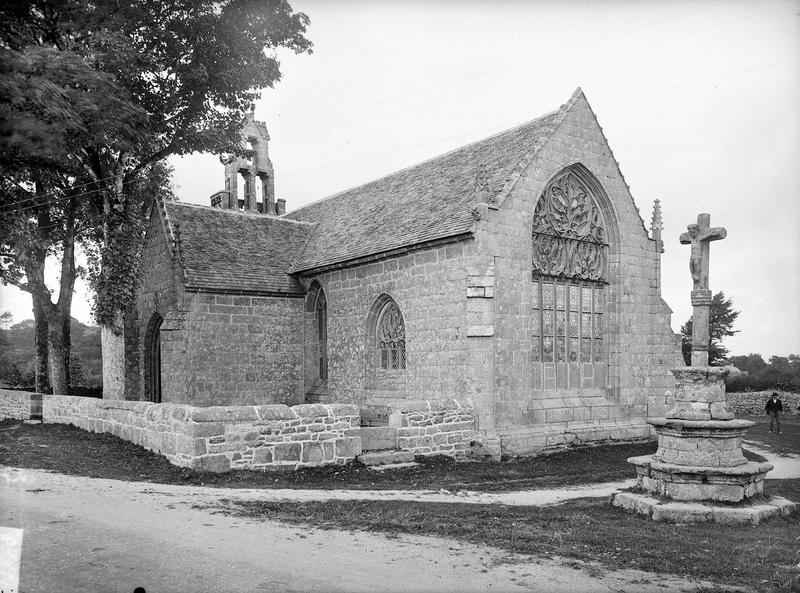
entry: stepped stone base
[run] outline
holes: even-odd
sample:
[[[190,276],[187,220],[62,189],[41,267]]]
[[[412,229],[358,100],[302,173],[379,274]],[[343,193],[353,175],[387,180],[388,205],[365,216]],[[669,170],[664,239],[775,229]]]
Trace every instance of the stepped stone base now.
[[[645,493],[626,491],[618,491],[611,496],[611,504],[626,511],[641,514],[654,521],[673,523],[689,523],[712,522],[731,525],[758,525],[761,521],[773,517],[790,515],[796,511],[797,504],[781,497],[772,497],[764,502],[737,506],[716,505],[709,502],[688,502],[664,501]]]
[[[765,475],[774,467],[768,463],[749,462],[733,467],[715,467],[680,465],[658,461],[655,455],[628,458],[628,462],[636,466],[637,476],[637,488],[678,501],[709,501],[738,502],[763,493]]]

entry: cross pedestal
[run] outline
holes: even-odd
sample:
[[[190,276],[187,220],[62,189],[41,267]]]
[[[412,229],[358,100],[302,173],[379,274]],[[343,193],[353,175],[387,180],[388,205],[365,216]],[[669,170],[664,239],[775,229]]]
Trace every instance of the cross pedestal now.
[[[655,521],[686,522],[713,521],[725,523],[757,524],[761,518],[771,515],[792,512],[795,504],[775,496],[762,506],[748,504],[748,500],[763,493],[765,476],[772,468],[771,464],[748,461],[742,454],[742,437],[753,422],[737,419],[728,411],[724,381],[729,372],[726,367],[708,367],[709,317],[712,294],[708,286],[709,242],[726,238],[725,228],[711,228],[709,214],[699,214],[696,224],[688,225],[688,232],[680,235],[680,243],[691,245],[690,270],[694,285],[690,295],[693,309],[691,366],[672,369],[676,382],[673,405],[664,418],[647,418],[658,435],[658,451],[653,455],[634,457],[627,460],[636,466],[638,492],[616,492],[612,498],[612,505],[645,514]],[[716,503],[743,503],[739,506],[721,506]]]

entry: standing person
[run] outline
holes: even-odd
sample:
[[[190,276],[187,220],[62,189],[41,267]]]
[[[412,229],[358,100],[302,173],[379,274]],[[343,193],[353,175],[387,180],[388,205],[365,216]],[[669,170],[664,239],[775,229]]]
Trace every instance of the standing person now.
[[[773,425],[776,425],[777,429],[777,434],[780,434],[780,415],[783,408],[782,403],[778,396],[777,392],[773,392],[771,397],[766,404],[765,409],[770,418],[770,433],[773,433]]]

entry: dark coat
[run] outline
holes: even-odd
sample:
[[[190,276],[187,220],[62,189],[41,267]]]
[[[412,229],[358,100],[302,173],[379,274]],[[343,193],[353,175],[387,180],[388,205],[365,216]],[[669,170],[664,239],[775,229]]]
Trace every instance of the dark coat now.
[[[782,412],[783,408],[781,400],[777,398],[773,401],[773,397],[770,397],[764,409],[769,413],[778,412]]]

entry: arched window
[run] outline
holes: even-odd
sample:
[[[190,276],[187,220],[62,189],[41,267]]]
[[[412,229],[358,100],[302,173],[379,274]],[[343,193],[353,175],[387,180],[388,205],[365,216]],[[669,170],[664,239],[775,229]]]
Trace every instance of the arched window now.
[[[315,348],[315,356],[317,364],[318,378],[319,383],[327,380],[328,376],[327,334],[327,306],[324,292],[320,286],[316,297],[316,301],[314,307],[314,326]]]
[[[146,394],[149,400],[156,403],[162,402],[161,383],[161,337],[160,332],[163,319],[158,313],[154,313],[148,325],[145,343],[146,349]]]
[[[326,295],[319,281],[315,280],[309,285],[304,308],[304,380],[305,400],[309,403],[317,403],[324,400],[327,396],[329,373],[328,342],[328,312]]]
[[[386,301],[379,313],[376,331],[376,340],[379,353],[380,368],[386,370],[404,370],[406,366],[406,352],[405,329],[402,315],[398,306],[392,299],[386,297]]]
[[[578,388],[602,387],[605,381],[604,316],[608,253],[609,248],[606,221],[590,186],[571,167],[557,175],[549,182],[537,203],[533,219],[532,238],[532,273],[531,308],[533,379],[533,389]]]

